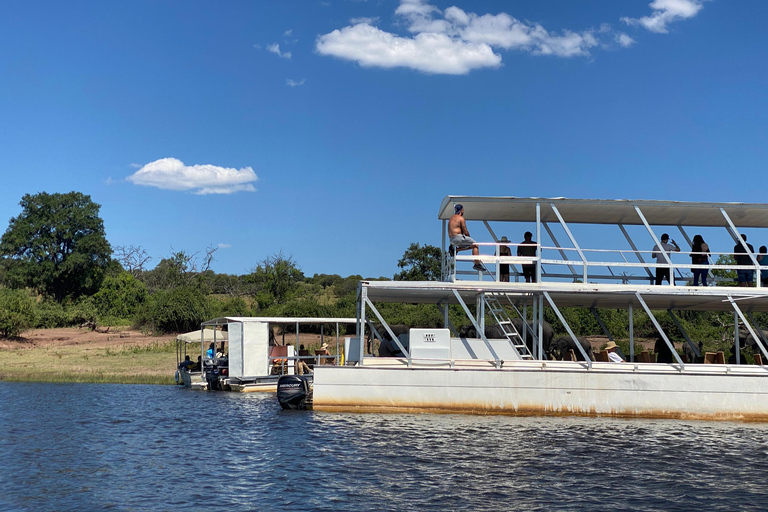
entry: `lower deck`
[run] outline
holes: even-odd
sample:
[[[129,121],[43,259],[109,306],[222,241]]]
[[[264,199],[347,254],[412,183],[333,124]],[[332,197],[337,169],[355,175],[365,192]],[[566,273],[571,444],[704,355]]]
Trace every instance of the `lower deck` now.
[[[366,358],[364,366],[321,368],[314,375],[314,409],[327,411],[454,412],[483,414],[566,415],[758,421],[768,421],[768,369],[762,366],[689,364],[683,369],[673,364],[592,362],[591,369],[587,363],[564,361],[511,361],[498,368],[486,361],[458,361],[418,363],[392,358]]]

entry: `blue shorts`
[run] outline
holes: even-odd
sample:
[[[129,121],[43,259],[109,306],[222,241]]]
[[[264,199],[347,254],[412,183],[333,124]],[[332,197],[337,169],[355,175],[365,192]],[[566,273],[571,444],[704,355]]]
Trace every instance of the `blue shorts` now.
[[[737,270],[738,280],[739,283],[752,283],[754,280],[754,270]]]

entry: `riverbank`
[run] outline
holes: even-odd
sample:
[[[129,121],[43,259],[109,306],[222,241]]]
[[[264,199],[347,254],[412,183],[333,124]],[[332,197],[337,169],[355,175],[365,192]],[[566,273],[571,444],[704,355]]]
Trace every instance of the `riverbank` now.
[[[154,384],[173,384],[173,370],[176,364],[175,345],[175,335],[149,335],[124,327],[95,330],[83,328],[38,329],[27,331],[18,339],[0,339],[0,380],[11,381],[105,383]]]
[[[124,327],[111,327],[92,330],[85,328],[36,329],[24,332],[21,337],[14,339],[0,339],[0,381],[57,382],[146,384],[174,384],[174,371],[176,367],[175,334],[159,335],[150,335]],[[320,334],[307,334],[301,333],[298,342],[313,350],[319,347],[321,340]],[[276,334],[277,344],[296,343],[296,334],[288,333],[284,336]],[[335,354],[336,337],[326,336],[322,340],[330,344],[330,353]]]

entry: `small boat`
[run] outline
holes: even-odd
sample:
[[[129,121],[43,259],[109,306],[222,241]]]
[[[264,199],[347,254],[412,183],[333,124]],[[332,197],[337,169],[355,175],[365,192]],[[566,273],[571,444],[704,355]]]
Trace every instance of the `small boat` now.
[[[312,372],[311,368],[324,364],[341,364],[340,334],[342,325],[356,324],[355,318],[228,317],[222,317],[203,322],[200,330],[177,336],[177,360],[176,381],[181,385],[197,389],[244,392],[263,391],[276,391],[279,378],[284,375],[294,375]],[[300,328],[307,325],[320,325],[321,344],[326,338],[326,330],[335,331],[336,356],[312,355],[300,351],[299,336]],[[285,337],[286,326],[295,327],[296,337],[295,344]],[[276,340],[272,326],[283,326],[283,340]],[[200,351],[193,357],[187,357],[192,346]]]

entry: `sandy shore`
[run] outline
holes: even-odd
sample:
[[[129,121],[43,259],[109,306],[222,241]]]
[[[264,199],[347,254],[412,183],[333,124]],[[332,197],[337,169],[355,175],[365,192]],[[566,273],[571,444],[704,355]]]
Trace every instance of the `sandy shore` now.
[[[174,335],[147,335],[135,330],[114,327],[97,331],[76,328],[42,329],[27,331],[15,339],[0,339],[0,380],[19,381],[69,382],[165,383],[172,383],[176,360]]]
[[[94,330],[83,328],[38,329],[27,331],[17,339],[0,339],[0,380],[13,381],[70,382],[95,382],[161,384],[173,384],[176,364],[175,334],[161,335],[149,335],[124,327]],[[313,350],[321,345],[320,335],[301,333],[298,339],[298,344],[304,344],[307,349]],[[296,334],[288,333],[283,337],[281,333],[276,333],[277,344],[294,344],[297,340]],[[336,354],[336,337],[325,336],[324,341],[328,343],[330,352]],[[343,337],[338,341],[343,345]]]

